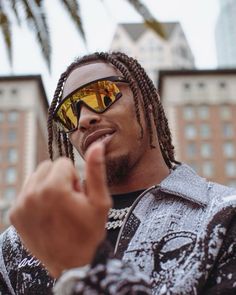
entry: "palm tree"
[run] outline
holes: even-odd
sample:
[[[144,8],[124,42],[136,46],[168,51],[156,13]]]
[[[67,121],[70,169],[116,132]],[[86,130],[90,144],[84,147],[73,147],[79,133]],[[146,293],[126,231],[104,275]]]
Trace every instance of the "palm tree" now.
[[[16,20],[18,25],[21,25],[23,19],[32,28],[41,49],[43,57],[47,64],[49,71],[51,64],[51,42],[46,13],[44,4],[45,0],[14,0],[2,1],[0,0],[0,28],[2,31],[7,50],[9,61],[12,66],[12,25]],[[165,39],[165,35],[160,24],[152,15],[148,8],[138,0],[127,0],[143,18],[145,23],[158,34]],[[61,2],[64,6],[66,11],[76,26],[85,43],[86,43],[86,38],[81,18],[79,2],[76,0],[61,0]]]

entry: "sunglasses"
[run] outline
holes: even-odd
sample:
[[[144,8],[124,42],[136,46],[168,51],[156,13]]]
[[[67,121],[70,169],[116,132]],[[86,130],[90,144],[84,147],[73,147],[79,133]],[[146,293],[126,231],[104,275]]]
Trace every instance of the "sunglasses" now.
[[[122,94],[118,86],[118,83],[128,83],[123,77],[115,76],[112,76],[96,80],[86,84],[80,87],[64,98],[57,107],[53,115],[53,119],[57,124],[60,130],[66,133],[74,132],[78,127],[78,123],[80,114],[81,106],[84,105],[92,111],[96,113],[103,113],[114,103],[122,96]]]

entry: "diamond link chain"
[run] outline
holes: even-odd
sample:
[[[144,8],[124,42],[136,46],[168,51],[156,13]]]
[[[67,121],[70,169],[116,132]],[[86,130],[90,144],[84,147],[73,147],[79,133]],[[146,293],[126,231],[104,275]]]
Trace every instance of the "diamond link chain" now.
[[[108,215],[109,221],[107,222],[105,227],[106,227],[107,230],[111,229],[115,229],[121,227],[125,218],[128,213],[130,209],[130,207],[125,207],[127,208],[119,209],[110,209]],[[111,219],[113,219],[113,221],[109,220]]]

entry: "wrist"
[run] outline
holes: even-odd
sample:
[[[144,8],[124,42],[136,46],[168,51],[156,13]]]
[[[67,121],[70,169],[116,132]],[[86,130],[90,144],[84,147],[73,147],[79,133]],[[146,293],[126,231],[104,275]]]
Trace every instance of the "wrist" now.
[[[85,266],[90,264],[93,260],[94,254],[88,255],[83,255],[81,258],[81,253],[77,254],[79,255],[77,257],[75,252],[74,254],[70,256],[72,257],[64,256],[63,260],[59,261],[55,261],[56,259],[53,262],[49,263],[46,262],[44,265],[48,270],[52,277],[56,278],[56,279],[60,277],[66,270],[76,269],[78,268],[82,268]]]

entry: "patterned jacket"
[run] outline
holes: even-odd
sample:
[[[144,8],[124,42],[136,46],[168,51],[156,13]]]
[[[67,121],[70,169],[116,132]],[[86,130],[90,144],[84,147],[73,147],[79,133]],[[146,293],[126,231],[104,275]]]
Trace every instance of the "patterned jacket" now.
[[[101,259],[97,258],[91,266],[72,270],[64,273],[56,284],[55,294],[179,294],[236,294],[236,193],[234,189],[210,182],[198,176],[191,168],[184,164],[176,167],[169,176],[158,185],[150,188],[146,191],[135,201],[124,223],[119,235],[116,248],[116,258],[106,259],[104,252]],[[0,262],[1,278],[0,289],[3,294],[50,294],[53,281],[37,260],[28,254],[20,242],[19,238],[14,229],[10,228],[1,236],[0,247]]]

